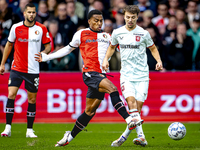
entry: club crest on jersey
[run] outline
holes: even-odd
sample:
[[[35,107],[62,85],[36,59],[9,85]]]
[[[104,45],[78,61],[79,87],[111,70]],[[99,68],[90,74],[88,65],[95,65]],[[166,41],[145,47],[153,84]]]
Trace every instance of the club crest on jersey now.
[[[103,37],[107,39],[107,35],[105,34],[103,34]]]
[[[139,42],[141,37],[140,36],[136,36],[136,41]]]
[[[102,77],[106,77],[102,74],[98,74]]]
[[[37,30],[35,32],[36,35],[39,35],[40,32]]]
[[[47,39],[48,38],[50,38],[49,33],[48,31],[46,34]]]

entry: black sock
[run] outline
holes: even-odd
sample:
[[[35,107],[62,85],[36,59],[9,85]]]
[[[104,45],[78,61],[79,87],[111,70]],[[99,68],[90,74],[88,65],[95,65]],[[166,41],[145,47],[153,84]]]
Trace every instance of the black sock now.
[[[6,109],[6,124],[10,124],[11,125],[14,112],[14,100],[13,99],[9,99],[7,100]]]
[[[72,137],[75,138],[76,135],[85,128],[94,115],[92,116],[88,116],[85,112],[81,114],[78,118],[76,122],[72,131],[71,132]]]
[[[129,117],[129,115],[124,105],[119,96],[119,92],[117,91],[110,93],[111,100],[112,104],[119,114],[125,119],[128,117]]]
[[[33,128],[33,123],[35,118],[36,110],[36,104],[34,104],[28,103],[27,118],[27,128]]]

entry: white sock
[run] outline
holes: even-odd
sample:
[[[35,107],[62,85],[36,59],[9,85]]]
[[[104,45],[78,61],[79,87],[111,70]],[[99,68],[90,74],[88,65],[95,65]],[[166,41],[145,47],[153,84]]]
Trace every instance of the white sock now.
[[[32,133],[33,129],[31,128],[27,128],[28,133],[30,130]]]
[[[74,139],[71,134],[69,134],[68,141],[69,142],[73,140]]]
[[[138,119],[137,115],[138,116],[140,117],[140,116],[137,110],[138,109],[132,109],[130,110],[129,111],[130,114],[131,112],[130,116],[135,117]],[[122,134],[122,136],[123,136],[127,139],[130,134],[132,130],[129,130],[128,125],[125,130]],[[140,118],[140,119],[141,119],[142,118]]]
[[[125,119],[125,120],[127,123],[128,125],[130,123],[133,118],[131,117],[133,116],[130,116]]]
[[[138,125],[135,129],[137,134],[137,137],[141,137],[141,136],[145,138],[142,127],[142,125],[139,126]],[[138,116],[137,119],[141,120],[141,117],[139,113],[138,112]]]
[[[128,125],[125,130],[122,134],[122,136],[123,136],[127,139],[130,134],[132,130],[129,130]]]
[[[6,129],[11,130],[11,125],[10,124],[6,124],[5,130]]]

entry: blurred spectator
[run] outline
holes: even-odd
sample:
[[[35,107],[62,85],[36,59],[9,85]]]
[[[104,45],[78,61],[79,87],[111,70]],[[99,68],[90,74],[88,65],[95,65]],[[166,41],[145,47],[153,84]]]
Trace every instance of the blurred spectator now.
[[[159,52],[161,59],[163,63],[163,71],[165,71],[166,63],[166,51],[165,47],[162,43],[162,42],[159,37],[159,35],[158,37],[153,27],[148,27],[150,28],[146,28],[146,29],[150,34],[151,37]],[[152,55],[150,51],[151,50],[148,50],[146,51],[147,55],[147,61],[149,68],[150,71],[155,71],[155,67],[157,63],[153,56]]]
[[[179,0],[168,0],[169,4],[169,14],[172,15],[176,15],[177,10],[179,7]]]
[[[120,27],[124,25],[125,23],[123,12],[123,11],[124,10],[120,9],[115,16],[114,20],[115,19],[114,27],[113,28],[115,29]]]
[[[196,55],[195,60],[195,68],[196,66],[195,70],[200,70],[200,46],[199,48]]]
[[[175,38],[176,31],[177,25],[176,17],[174,16],[170,16],[168,25],[166,26],[165,33],[163,35],[163,44],[168,47]]]
[[[187,27],[188,30],[190,28],[187,17],[184,10],[182,9],[177,9],[175,16],[176,16],[177,24],[185,23]]]
[[[83,3],[81,2],[83,1],[85,0],[80,0],[82,1],[80,2],[76,0],[64,0],[67,2],[65,3],[72,1],[75,3],[75,8],[76,6],[75,13],[80,19],[85,20],[86,19],[87,20],[87,18],[85,18],[84,12],[85,12],[85,7]]]
[[[111,16],[114,18],[115,18],[118,11],[125,7],[127,5],[125,1],[123,0],[110,0],[111,9],[110,7]]]
[[[120,53],[116,50],[112,57],[111,58],[109,62],[110,65],[109,66],[111,71],[119,71],[121,67],[120,64],[121,66],[120,59]],[[113,30],[113,25],[114,25],[112,20],[110,19],[105,19],[104,22],[105,27],[104,28],[104,32],[110,33],[111,34]]]
[[[171,44],[170,47],[168,54],[168,62],[167,69],[170,70],[191,70],[192,68],[192,51],[194,47],[194,43],[191,37],[186,35],[187,28],[185,24],[184,23],[177,25],[177,32],[176,37]]]
[[[104,22],[104,32],[106,32],[112,34],[113,28],[113,24],[114,26],[112,19],[105,19]]]
[[[53,20],[49,22],[48,28],[51,40],[51,45],[52,49],[51,47],[51,52],[54,51],[55,46],[61,44],[63,42],[62,39],[61,33],[58,32],[58,26],[59,28],[58,23],[56,20]]]
[[[143,12],[143,26],[145,29],[148,28],[153,28],[156,33],[157,36],[160,37],[160,34],[158,28],[152,23],[153,13],[151,10],[147,10]]]
[[[166,3],[162,2],[161,1],[158,5],[158,13],[159,15],[153,18],[152,21],[154,25],[158,27],[159,31],[159,32],[162,36],[165,32],[165,29],[169,22],[168,5]]]
[[[38,7],[38,11],[37,15],[36,20],[37,21],[43,24],[45,21],[49,19],[50,15],[48,9],[48,7],[46,1],[40,1]]]
[[[192,38],[194,42],[194,47],[192,55],[192,60],[193,64],[192,69],[195,70],[196,68],[195,60],[197,52],[200,46],[200,17],[196,16],[193,21],[192,24],[192,28],[191,28],[187,30],[187,35],[192,37]]]
[[[192,24],[194,18],[196,17],[200,17],[200,15],[197,10],[198,9],[197,4],[198,3],[194,0],[190,0],[192,1],[189,1],[187,7],[186,12],[187,10],[187,15],[190,27],[192,27],[192,26],[193,22]]]
[[[75,55],[72,53],[69,54],[61,58],[56,59],[52,60],[51,59],[48,65],[49,69],[49,71],[71,71],[73,70],[77,60],[76,59]],[[55,51],[55,52],[64,47],[64,45],[62,44],[58,44],[57,46],[56,44]]]
[[[157,3],[153,0],[138,0],[134,2],[134,5],[137,5],[139,8],[141,12],[145,12],[144,11],[149,9],[153,12],[153,16],[156,16],[157,14]]]
[[[141,27],[144,28],[143,23],[143,17],[141,16],[139,16],[137,20],[137,23],[136,24]]]
[[[102,12],[104,20],[105,19],[110,18],[110,16],[109,11],[104,8],[104,4],[103,4],[102,0],[93,0],[89,6],[87,8],[86,6],[85,14],[85,18],[87,18],[87,15],[91,10],[96,9]]]
[[[56,13],[55,14],[57,7],[57,1],[55,0],[47,0],[47,3],[48,11],[51,17],[55,17]]]
[[[70,42],[72,38],[74,33],[75,33],[76,29],[76,28],[75,24],[71,21],[69,16],[67,16],[66,3],[64,2],[58,4],[57,13],[58,11],[57,15],[58,13],[57,20],[59,25],[59,29],[58,32],[61,33],[63,41],[63,44],[66,45]]]
[[[24,19],[24,17],[23,13],[25,9],[25,7],[29,2],[29,0],[19,0],[19,6],[15,13],[20,19],[22,22]]]
[[[15,23],[19,22],[20,20],[18,16],[14,14],[13,13],[12,8],[9,8],[8,6],[8,2],[5,0],[0,0],[0,17],[1,33],[0,45],[1,50],[3,50],[7,41],[7,40],[11,26]],[[13,59],[13,51],[12,51],[9,56],[6,62],[6,66],[5,64],[6,70],[7,70],[11,69],[10,68],[11,63]]]
[[[67,7],[67,14],[70,18],[72,22],[76,25],[76,29],[80,26],[82,25],[87,26],[87,22],[85,19],[85,21],[77,16],[75,13],[76,8],[75,5],[74,1],[68,1],[66,7],[67,5],[66,9]]]

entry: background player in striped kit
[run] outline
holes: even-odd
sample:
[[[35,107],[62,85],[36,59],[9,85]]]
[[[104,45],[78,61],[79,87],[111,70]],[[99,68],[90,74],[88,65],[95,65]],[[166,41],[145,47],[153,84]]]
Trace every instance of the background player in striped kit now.
[[[83,60],[84,64],[82,69],[83,73],[83,77],[84,83],[88,86],[88,90],[86,98],[86,106],[85,111],[77,118],[76,122],[72,131],[66,131],[63,138],[54,146],[64,146],[68,144],[73,140],[78,133],[84,129],[95,114],[97,109],[101,102],[104,98],[105,93],[109,93],[111,98],[112,103],[114,107],[117,111],[124,119],[127,123],[130,130],[142,124],[143,120],[139,120],[134,118],[128,114],[126,109],[124,105],[119,96],[118,90],[114,84],[109,80],[107,78],[105,74],[102,70],[102,63],[107,49],[109,45],[110,39],[110,35],[107,33],[101,31],[103,21],[103,17],[101,12],[97,10],[93,10],[89,12],[88,17],[89,28],[83,29],[76,32],[71,41],[68,45],[54,53],[47,55],[43,53],[36,54],[36,60],[40,62],[62,57],[68,54],[75,49],[79,47]]]
[[[24,13],[25,20],[13,25],[11,29],[9,34],[8,41],[5,47],[3,57],[0,68],[0,74],[4,75],[3,74],[5,70],[5,63],[14,45],[14,60],[13,60],[9,79],[8,86],[8,99],[6,107],[6,125],[5,129],[1,134],[2,137],[11,137],[11,125],[14,112],[14,101],[16,97],[19,88],[23,80],[25,81],[25,88],[27,89],[28,99],[27,122],[27,128],[26,137],[34,138],[38,137],[34,134],[33,127],[33,123],[35,118],[36,110],[36,99],[39,83],[39,63],[34,60],[34,54],[41,51],[41,43],[44,44],[45,48],[42,52],[45,53],[49,53],[51,49],[49,35],[46,27],[43,25],[35,21],[36,13],[36,6],[30,3],[26,5]]]
[[[149,69],[147,63],[146,48],[149,48],[153,56],[157,62],[155,70],[162,70],[162,62],[158,51],[151,38],[149,33],[145,30],[137,25],[136,24],[140,10],[139,10],[138,6],[134,5],[129,5],[124,8],[124,13],[125,25],[119,28],[114,30],[111,37],[112,37],[111,43],[108,49],[102,65],[103,69],[107,72],[109,64],[108,60],[113,54],[118,43],[120,48],[121,60],[120,81],[122,93],[126,100],[129,108],[129,114],[139,119],[140,119],[140,113],[142,109],[143,104],[147,97],[149,80]],[[146,140],[141,126],[137,126],[136,129],[137,135],[138,137],[133,140],[134,144],[144,146],[148,144]],[[131,132],[127,127],[126,129],[119,139],[115,140],[111,145],[112,146],[117,147],[124,143],[128,137]]]

